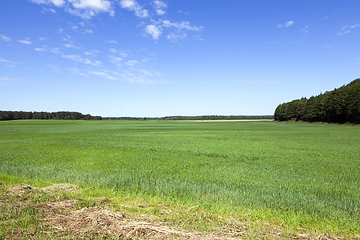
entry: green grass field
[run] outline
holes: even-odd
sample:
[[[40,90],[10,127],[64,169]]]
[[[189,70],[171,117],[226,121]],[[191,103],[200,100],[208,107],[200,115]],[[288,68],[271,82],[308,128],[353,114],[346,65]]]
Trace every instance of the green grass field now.
[[[356,126],[298,123],[262,122],[185,122],[163,121],[90,121],[22,120],[16,121],[0,122],[0,174],[4,179],[10,176],[17,178],[61,183],[66,182],[80,186],[98,188],[120,194],[147,199],[154,199],[192,206],[200,206],[203,210],[227,216],[256,220],[266,220],[281,226],[295,229],[299,227],[342,234],[360,234],[360,127]]]

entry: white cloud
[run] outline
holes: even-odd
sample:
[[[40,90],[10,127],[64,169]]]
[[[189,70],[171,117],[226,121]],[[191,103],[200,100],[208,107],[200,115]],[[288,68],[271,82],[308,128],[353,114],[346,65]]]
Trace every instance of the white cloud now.
[[[348,31],[338,32],[338,34],[339,36],[347,34],[351,32],[352,31],[346,30]]]
[[[57,54],[62,54],[59,50],[58,48],[54,48],[50,50],[52,51],[50,52]]]
[[[62,55],[63,58],[67,58],[74,61],[80,62],[84,62],[83,58],[79,55]]]
[[[6,36],[2,34],[0,34],[0,39],[4,40],[2,41],[8,41],[6,42],[11,41],[11,38]]]
[[[44,12],[42,13],[46,12],[49,12],[56,13],[56,10],[52,8],[48,8],[44,7],[42,8]]]
[[[179,40],[183,39],[188,35],[185,33],[180,33],[178,34],[172,33],[168,35],[167,38],[168,39],[173,42],[177,42]]]
[[[193,39],[199,41],[203,41],[204,39],[199,35],[195,35],[197,36],[193,36]]]
[[[291,27],[289,26],[293,25],[294,22],[292,21],[288,21],[285,26],[286,27]]]
[[[154,3],[154,5],[157,15],[164,15],[166,13],[164,9],[165,8],[167,8],[167,6],[165,2],[159,0],[155,0]]]
[[[68,0],[72,5],[74,8],[79,9],[90,9],[94,11],[103,11],[107,12],[110,11],[111,7],[111,2],[110,2],[107,0]]]
[[[147,25],[145,28],[145,32],[153,37],[153,39],[158,39],[162,32],[160,28],[154,25]]]
[[[75,67],[73,68],[66,68],[66,70],[73,72],[75,74],[83,76],[90,76],[86,74],[81,70]]]
[[[93,32],[93,30],[91,29],[85,30],[86,33],[92,34]]]
[[[200,31],[205,27],[201,26],[199,27],[193,26],[192,27],[188,21],[183,21],[179,23],[173,23],[168,20],[165,20],[162,22],[164,27],[174,27],[180,30],[184,29],[189,30],[196,31]]]
[[[25,44],[32,44],[32,42],[28,40],[18,40],[18,42]]]
[[[64,44],[62,45],[68,48],[74,48],[78,49],[80,47],[77,47],[71,44]]]
[[[102,12],[109,12],[112,17],[115,13],[112,8],[113,8],[111,1],[107,0],[66,0],[68,1],[62,0],[30,0],[33,2],[39,4],[54,5],[57,7],[64,7],[65,10],[72,14],[88,19]],[[49,8],[50,12],[51,10],[55,11],[56,10],[50,9]]]
[[[37,51],[41,51],[40,52],[44,51],[48,51],[44,48],[36,48],[33,50]]]
[[[125,65],[130,66],[134,66],[138,64],[138,61],[134,60],[129,60],[125,62]]]
[[[119,80],[119,79],[113,76],[112,76],[105,72],[97,71],[88,71],[88,73],[92,75],[104,77],[110,80]]]
[[[135,1],[133,0],[121,0],[120,3],[121,7],[125,8],[132,9],[135,7]]]
[[[289,21],[284,24],[280,24],[276,27],[280,28],[285,27],[289,27],[293,25],[294,23],[294,21]]]
[[[14,63],[14,62],[4,59],[0,58],[0,62],[9,63]]]
[[[0,77],[0,80],[5,81],[19,81],[17,80],[12,78],[4,77]]]
[[[71,60],[74,61],[90,65],[95,66],[100,66],[101,64],[101,62],[100,61],[96,61],[94,62],[89,59],[84,59],[79,55],[62,55],[63,58],[66,58]]]
[[[123,61],[123,59],[118,57],[110,56],[109,55],[110,61],[111,62],[116,63],[117,64],[122,61]]]
[[[30,0],[33,2],[39,4],[43,4],[50,5],[52,4],[58,7],[60,7],[64,5],[65,3],[65,1],[63,0]]]
[[[50,68],[55,72],[60,72],[60,67],[59,66],[51,65],[45,65]]]
[[[135,12],[135,15],[142,18],[145,18],[149,16],[148,10],[144,9],[143,8],[143,7],[138,4],[135,0],[120,0],[120,5],[122,8],[130,10]]]
[[[41,37],[40,36],[39,40],[45,41],[49,40],[48,39]]]
[[[58,29],[57,33],[58,31],[58,33],[62,33],[64,29]]]
[[[141,69],[137,71],[144,73],[142,74],[144,74],[148,76],[153,76],[154,74],[145,69]]]
[[[359,27],[360,27],[360,24],[356,24],[349,26],[347,25],[343,26],[340,33],[339,31],[338,34],[339,36],[347,34],[351,32],[349,29],[353,29]]]
[[[100,66],[101,64],[101,62],[99,61],[92,62],[91,60],[87,59],[85,59],[84,62],[86,64],[94,66]]]
[[[305,33],[309,32],[309,28],[310,27],[306,26],[300,30],[301,32]]]
[[[113,43],[118,44],[118,42],[114,40],[105,40],[105,43]]]
[[[121,52],[118,54],[124,58],[128,56],[128,54],[123,52]]]

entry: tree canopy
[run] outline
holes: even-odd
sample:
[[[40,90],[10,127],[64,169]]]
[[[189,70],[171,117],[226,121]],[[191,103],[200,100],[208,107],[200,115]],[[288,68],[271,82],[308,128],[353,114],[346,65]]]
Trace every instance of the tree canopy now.
[[[14,111],[0,111],[0,121],[6,120],[10,120],[31,119],[55,119],[76,120],[102,120],[102,116],[92,116],[89,114],[85,115],[81,113],[77,112],[69,112],[65,111],[59,112],[34,112]]]
[[[305,98],[298,99],[285,103],[279,105],[276,109],[274,115],[275,120],[281,121],[294,120],[298,121],[317,122],[342,123],[350,122],[351,123],[360,124],[360,79],[355,79],[355,80],[346,85],[332,91],[310,97],[309,99]]]

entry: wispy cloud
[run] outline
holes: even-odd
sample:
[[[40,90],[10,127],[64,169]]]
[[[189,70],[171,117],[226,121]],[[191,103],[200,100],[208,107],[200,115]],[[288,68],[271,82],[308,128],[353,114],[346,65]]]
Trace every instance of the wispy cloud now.
[[[123,62],[123,58],[121,58],[113,56],[109,56],[110,62],[117,64],[119,64],[122,60]]]
[[[43,7],[42,9],[44,14],[44,12],[48,12],[57,13],[55,9],[51,8],[49,8]]]
[[[91,60],[86,58],[85,60],[81,55],[62,55],[63,58],[66,58],[76,62],[82,63],[93,66],[100,66],[101,64],[101,62],[99,61],[91,61]]]
[[[168,20],[164,20],[162,23],[163,26],[167,28],[172,27],[176,28],[180,30],[184,29],[194,31],[200,31],[204,29],[204,27],[202,26],[198,27],[196,26],[192,26],[191,27],[190,22],[186,21],[178,22],[173,23]]]
[[[154,7],[157,14],[157,15],[161,15],[160,16],[165,14],[166,13],[164,9],[168,7],[167,6],[165,2],[159,0],[155,0],[154,3]]]
[[[111,43],[118,44],[118,42],[114,40],[105,40],[105,43]]]
[[[162,32],[160,28],[158,26],[154,25],[147,25],[145,28],[145,32],[153,37],[153,39],[158,39]]]
[[[309,28],[310,27],[307,26],[303,27],[301,30],[300,28],[300,32],[307,33],[309,32]]]
[[[338,36],[341,36],[346,34],[351,33],[352,29],[359,27],[360,27],[360,24],[356,24],[349,26],[347,25],[343,26],[340,31],[339,33],[338,31]]]
[[[0,62],[6,63],[10,63],[13,64],[14,62],[1,58],[0,57]]]
[[[352,29],[359,27],[360,27],[360,24],[356,24],[349,26],[347,25],[343,26],[340,32],[337,33],[337,35],[341,36],[349,33],[353,30]]]
[[[177,42],[179,40],[184,39],[187,35],[186,33],[182,33],[176,34],[177,33],[172,33],[168,35],[167,34],[167,39],[168,39],[173,42]]]
[[[36,51],[43,52],[48,50],[45,48],[37,48],[33,49]]]
[[[125,9],[127,9],[131,11],[134,11],[136,16],[142,18],[144,18],[149,17],[149,13],[148,10],[144,9],[143,8],[143,7],[134,0],[120,0],[120,6]]]
[[[137,65],[139,62],[135,60],[129,60],[124,63],[124,64],[128,66],[132,66],[130,67]]]
[[[51,69],[55,72],[59,73],[60,71],[60,67],[55,65],[46,65],[47,67]]]
[[[159,0],[151,0],[149,4],[153,6],[155,13],[151,15],[147,9],[136,0],[30,0],[31,2],[49,6],[49,10],[52,7],[59,7],[70,13],[85,19],[89,19],[101,13],[106,12],[113,16],[115,15],[115,4],[118,3],[121,8],[134,12],[134,15],[145,20],[149,23],[143,22],[139,26],[145,26],[143,30],[146,34],[151,36],[155,40],[159,39],[165,28],[172,28],[177,29],[177,33],[171,30],[167,35],[168,40],[175,42],[186,37],[188,34],[181,32],[185,30],[192,31],[200,31],[205,27],[201,26],[191,26],[188,21],[172,22],[170,20],[154,19],[155,15],[160,16],[166,14],[167,5],[165,1]],[[86,30],[82,30],[83,33],[93,33],[93,29],[88,29]],[[114,40],[107,40],[106,43],[118,43]],[[290,21],[284,25],[287,27],[289,26],[294,22]],[[62,33],[65,29],[59,28],[57,33]],[[76,31],[79,27],[77,26],[71,26]],[[84,28],[84,22],[78,23]]]
[[[100,66],[101,64],[101,62],[99,61],[94,61],[94,62],[88,59],[85,59],[84,62],[86,64],[94,66]]]
[[[119,80],[119,79],[103,71],[88,71],[89,74],[92,75],[103,77],[104,77],[110,80]]]
[[[65,1],[63,0],[30,0],[33,2],[39,4],[43,4],[50,5],[52,4],[58,7],[60,7],[64,5],[65,3]]]
[[[289,21],[283,24],[280,24],[277,26],[278,28],[289,27],[293,25],[294,23],[294,21]]]
[[[23,44],[29,44],[27,45],[32,44],[32,42],[28,40],[19,40],[17,41]]]
[[[79,47],[77,47],[71,44],[63,44],[63,46],[65,46],[67,48],[72,48],[79,49]]]
[[[111,1],[107,0],[67,0],[69,1],[61,0],[30,0],[33,2],[39,4],[43,4],[51,6],[53,5],[57,7],[62,7],[67,11],[72,14],[76,15],[82,18],[89,19],[98,14],[102,12],[108,12],[112,17],[114,14],[113,5]]]
[[[2,34],[0,34],[0,39],[7,42],[11,41],[11,38],[6,36]]]
[[[63,58],[65,58],[69,59],[73,61],[80,62],[84,62],[84,59],[79,55],[62,55]]]
[[[6,77],[0,76],[0,85],[4,86],[11,85],[12,85],[13,81],[14,82],[24,81],[22,80],[17,79]]]

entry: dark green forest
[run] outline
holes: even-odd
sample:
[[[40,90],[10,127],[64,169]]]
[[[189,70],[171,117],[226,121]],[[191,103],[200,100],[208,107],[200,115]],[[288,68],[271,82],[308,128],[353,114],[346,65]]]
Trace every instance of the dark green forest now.
[[[89,114],[85,115],[81,113],[77,112],[69,112],[65,111],[59,112],[35,112],[13,111],[0,111],[0,121],[9,120],[33,119],[51,119],[78,120],[102,120],[102,116],[92,116]]]
[[[107,120],[245,120],[270,119],[274,119],[274,115],[257,115],[253,116],[241,115],[232,115],[228,116],[220,115],[203,115],[201,116],[176,116],[156,117],[146,117],[142,118],[136,117],[105,117],[102,119]]]
[[[345,123],[351,123],[360,124],[360,79],[356,79],[348,84],[329,92],[326,92],[317,96],[313,96],[308,99],[306,98],[297,99],[286,103],[280,104],[276,109],[274,115],[274,119],[280,121],[286,121],[291,120],[313,122]]]

